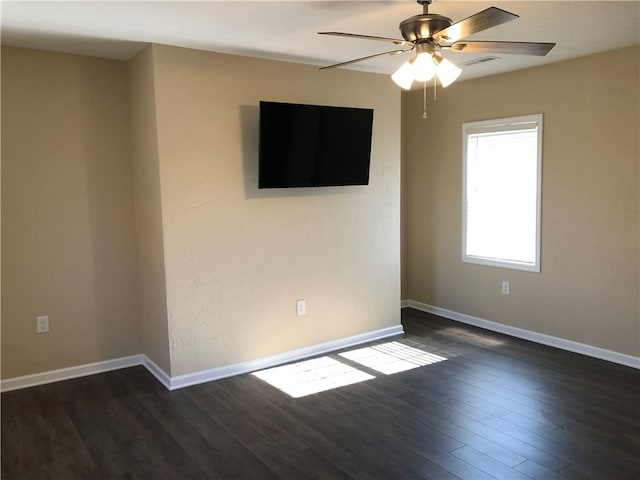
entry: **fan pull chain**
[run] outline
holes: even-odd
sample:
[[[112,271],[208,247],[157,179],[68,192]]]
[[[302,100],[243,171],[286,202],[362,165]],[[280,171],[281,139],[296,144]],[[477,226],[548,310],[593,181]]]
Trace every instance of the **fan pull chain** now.
[[[437,87],[436,76],[433,77],[434,83],[434,100],[438,99],[437,98]]]
[[[427,118],[427,83],[425,80],[423,90],[423,114],[422,118],[425,119]]]

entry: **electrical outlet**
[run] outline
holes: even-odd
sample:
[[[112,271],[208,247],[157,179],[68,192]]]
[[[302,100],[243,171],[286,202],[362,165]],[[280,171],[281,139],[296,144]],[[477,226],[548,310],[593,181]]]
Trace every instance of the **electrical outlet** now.
[[[298,316],[305,315],[306,313],[306,303],[304,299],[300,299],[302,300],[298,300],[296,304],[297,306],[297,314]]]
[[[502,294],[507,295],[509,295],[510,291],[510,283],[507,281],[503,281],[502,284]]]
[[[48,333],[49,331],[49,320],[48,316],[38,316],[36,320],[36,330],[38,334],[41,333]]]

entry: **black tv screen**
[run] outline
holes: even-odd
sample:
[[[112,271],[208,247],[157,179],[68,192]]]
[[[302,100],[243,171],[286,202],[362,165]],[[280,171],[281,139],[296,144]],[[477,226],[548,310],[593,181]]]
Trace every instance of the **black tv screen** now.
[[[259,188],[275,188],[362,185],[368,185],[370,160],[373,116],[373,109],[296,104],[260,101],[259,144]]]

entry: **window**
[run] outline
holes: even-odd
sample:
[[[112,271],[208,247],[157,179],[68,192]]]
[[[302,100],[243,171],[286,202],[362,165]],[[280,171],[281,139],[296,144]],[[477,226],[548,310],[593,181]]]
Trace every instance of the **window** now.
[[[540,221],[542,134],[542,114],[467,123],[463,124],[463,262],[540,272]]]

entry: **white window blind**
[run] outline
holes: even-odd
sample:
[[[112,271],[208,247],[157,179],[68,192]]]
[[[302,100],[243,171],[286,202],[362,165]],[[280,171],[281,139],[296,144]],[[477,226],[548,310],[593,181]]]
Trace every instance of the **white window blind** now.
[[[542,115],[529,116],[469,123],[463,124],[464,166],[463,236],[463,261],[467,262],[534,271],[540,271],[540,208]]]

